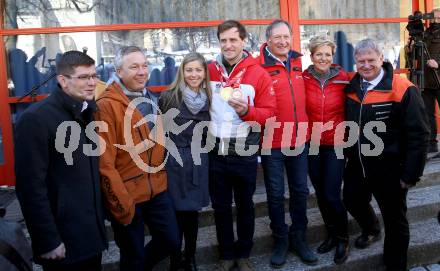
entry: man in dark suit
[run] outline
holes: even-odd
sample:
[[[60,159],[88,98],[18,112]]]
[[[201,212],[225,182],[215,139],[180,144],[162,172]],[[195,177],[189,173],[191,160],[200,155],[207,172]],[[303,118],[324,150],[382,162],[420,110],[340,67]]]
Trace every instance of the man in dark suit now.
[[[91,154],[90,150],[96,150],[96,142],[86,137],[86,126],[92,121],[95,108],[94,95],[97,79],[94,60],[87,55],[77,51],[65,52],[56,65],[58,86],[48,98],[33,105],[25,111],[17,124],[15,136],[16,191],[31,238],[35,262],[42,264],[44,270],[101,270],[101,253],[107,246],[101,197],[97,154]]]

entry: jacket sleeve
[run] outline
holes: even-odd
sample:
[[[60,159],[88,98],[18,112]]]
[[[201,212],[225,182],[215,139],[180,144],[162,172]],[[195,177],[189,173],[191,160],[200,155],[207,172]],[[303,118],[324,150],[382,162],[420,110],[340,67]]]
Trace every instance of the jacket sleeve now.
[[[403,156],[403,171],[401,176],[401,180],[409,184],[414,184],[418,182],[423,173],[427,151],[429,132],[427,117],[425,111],[425,107],[419,91],[415,86],[410,86],[403,97],[402,102],[403,109],[402,110],[403,144],[405,152]]]
[[[264,125],[267,119],[275,115],[276,105],[276,101],[275,94],[273,88],[272,81],[268,73],[263,70],[259,79],[257,83],[255,97],[254,102],[254,106],[249,106],[248,111],[241,119],[245,121],[257,121],[260,125]]]
[[[104,153],[100,156],[99,163],[99,168],[101,176],[101,187],[106,199],[106,204],[115,219],[120,223],[124,225],[130,224],[135,212],[134,202],[127,190],[121,176],[116,168],[117,147],[113,144],[125,144],[122,142],[118,142],[117,139],[116,124],[114,120],[117,119],[114,115],[112,109],[106,106],[105,102],[101,102],[99,105],[99,109],[95,115],[95,120],[107,122],[108,132],[99,131],[98,134],[104,141],[105,146],[100,146],[105,149]]]
[[[58,212],[58,210],[52,210],[49,197],[48,184],[46,181],[47,173],[50,162],[50,146],[55,142],[50,142],[48,131],[40,116],[30,112],[25,112],[21,117],[16,127],[15,134],[15,162],[16,184],[16,194],[32,240],[32,244],[34,251],[34,255],[41,255],[51,251],[60,245],[62,241],[55,220],[54,212]]]

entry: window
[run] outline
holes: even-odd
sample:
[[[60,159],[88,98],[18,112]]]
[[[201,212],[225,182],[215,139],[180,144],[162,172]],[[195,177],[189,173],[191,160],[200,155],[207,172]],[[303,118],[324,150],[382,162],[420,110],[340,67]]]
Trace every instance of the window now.
[[[331,19],[354,18],[389,18],[406,17],[411,13],[412,7],[410,1],[390,0],[378,0],[374,1],[368,0],[312,0],[299,0],[299,13],[301,19]]]
[[[280,11],[279,0],[244,0],[240,1],[230,0],[219,1],[215,0],[148,0],[87,0],[83,1],[75,0],[6,0],[6,8],[4,15],[6,28],[24,28],[47,27],[76,26],[114,24],[133,24],[163,22],[202,21],[233,19],[271,19],[280,17]]]

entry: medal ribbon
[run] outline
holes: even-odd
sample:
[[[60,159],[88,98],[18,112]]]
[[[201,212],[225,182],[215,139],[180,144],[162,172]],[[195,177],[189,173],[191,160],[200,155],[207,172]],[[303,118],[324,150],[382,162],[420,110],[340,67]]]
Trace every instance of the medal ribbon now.
[[[221,75],[221,82],[223,87],[231,87],[234,89],[239,87],[244,74],[247,68],[245,67],[238,72],[234,77],[230,78],[224,71],[216,61],[215,64],[215,65],[218,71]]]

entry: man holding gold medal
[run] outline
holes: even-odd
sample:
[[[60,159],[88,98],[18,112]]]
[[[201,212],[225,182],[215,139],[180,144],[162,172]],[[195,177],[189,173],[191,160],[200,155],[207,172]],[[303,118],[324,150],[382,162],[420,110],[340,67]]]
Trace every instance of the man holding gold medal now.
[[[221,260],[217,270],[229,270],[237,264],[239,270],[254,270],[248,260],[252,248],[255,223],[254,205],[252,199],[256,186],[257,152],[259,148],[260,136],[260,129],[251,128],[251,122],[256,122],[262,126],[275,113],[276,103],[271,80],[269,76],[249,53],[244,50],[247,35],[245,27],[237,21],[229,20],[219,24],[217,34],[221,48],[221,53],[214,62],[208,66],[213,94],[210,113],[211,119],[209,130],[211,137],[215,139],[215,148],[210,154],[210,193],[215,220]],[[234,240],[232,209],[232,195],[236,204],[237,240]]]

